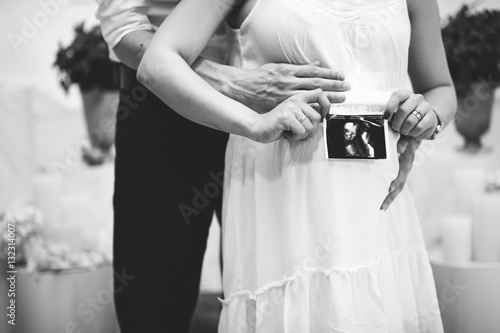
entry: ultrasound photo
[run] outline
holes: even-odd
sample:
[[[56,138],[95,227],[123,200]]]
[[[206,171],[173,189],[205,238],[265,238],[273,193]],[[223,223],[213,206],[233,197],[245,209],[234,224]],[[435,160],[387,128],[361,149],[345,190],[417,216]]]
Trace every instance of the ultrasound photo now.
[[[325,141],[327,154],[329,159],[387,159],[388,154],[387,150],[386,131],[386,126],[382,114],[372,115],[343,115],[329,114],[325,120]]]

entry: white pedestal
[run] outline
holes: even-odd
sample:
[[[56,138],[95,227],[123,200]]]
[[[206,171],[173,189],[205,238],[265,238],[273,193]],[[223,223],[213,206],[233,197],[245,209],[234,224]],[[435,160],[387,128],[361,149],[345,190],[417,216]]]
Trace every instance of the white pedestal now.
[[[112,269],[108,267],[92,271],[69,273],[48,273],[28,274],[18,273],[17,278],[17,288],[18,292],[16,296],[17,311],[16,316],[16,325],[12,333],[58,332],[119,333],[114,311],[113,293],[111,289]],[[94,300],[95,308],[88,304],[90,298]]]
[[[488,333],[498,333],[500,328],[500,263],[477,263],[451,264],[443,262],[440,250],[429,251],[436,287],[445,333],[469,333],[473,332]]]

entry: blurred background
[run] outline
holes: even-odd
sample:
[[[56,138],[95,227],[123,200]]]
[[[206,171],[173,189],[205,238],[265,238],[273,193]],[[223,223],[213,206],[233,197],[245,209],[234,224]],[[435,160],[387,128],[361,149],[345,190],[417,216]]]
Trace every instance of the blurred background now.
[[[97,6],[93,0],[25,0],[2,2],[0,13],[0,116],[0,261],[0,309],[8,307],[7,246],[10,225],[16,225],[17,258],[16,327],[7,323],[12,319],[1,314],[0,333],[69,332],[118,332],[113,312],[111,256],[114,151],[113,144],[115,107],[117,103],[116,76],[114,65],[102,60],[103,48],[94,14]],[[470,12],[460,8],[471,1],[438,0],[449,64],[459,93],[460,108],[455,122],[446,128],[437,142],[424,142],[419,149],[408,185],[413,193],[433,267],[439,301],[430,308],[439,306],[447,332],[500,332],[500,163],[500,88],[500,15],[500,0],[476,1]],[[221,291],[219,256],[219,223],[212,223],[203,269],[200,300],[192,325],[192,332],[216,332]],[[90,71],[88,57],[97,59],[99,86],[67,75],[72,71]],[[76,56],[84,58],[77,64]],[[156,254],[161,265],[161,254]]]

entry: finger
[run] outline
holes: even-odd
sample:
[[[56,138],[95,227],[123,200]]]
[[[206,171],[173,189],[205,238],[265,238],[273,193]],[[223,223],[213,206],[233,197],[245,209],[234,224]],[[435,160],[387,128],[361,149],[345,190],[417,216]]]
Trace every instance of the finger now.
[[[405,90],[398,90],[400,91],[395,91],[391,96],[384,109],[384,118],[386,119],[390,119],[392,115],[396,112],[400,104],[402,103],[412,95],[413,94],[409,91]]]
[[[295,72],[295,76],[299,78],[320,78],[343,81],[345,77],[342,73],[329,69],[311,65],[294,65],[298,67],[297,71]]]
[[[321,108],[321,106],[317,103],[309,103],[308,105],[313,108],[316,112],[320,112]]]
[[[306,134],[306,129],[299,120],[300,119],[305,115],[300,111],[299,107],[296,114],[292,114],[286,118],[285,123],[285,124],[287,128],[290,132],[289,137],[291,140],[296,141],[302,139]],[[306,120],[305,118],[303,122]]]
[[[416,137],[415,138],[419,140],[423,140],[427,139],[434,133],[435,129],[436,128],[429,128],[429,129],[425,131],[420,135]]]
[[[334,104],[339,104],[345,102],[346,98],[346,94],[339,92],[325,92],[326,95],[330,103],[331,104],[336,103]],[[296,91],[292,91],[292,96],[293,96],[306,93],[310,91],[311,90],[298,90]],[[312,103],[308,103],[311,104],[312,106]]]
[[[434,112],[431,111],[426,113],[419,123],[413,129],[409,134],[410,136],[415,137],[420,137],[423,133],[428,132],[430,132],[429,137],[437,126],[437,119],[434,113]]]
[[[321,108],[320,114],[323,119],[330,110],[331,104],[327,96],[322,90],[318,89],[301,94],[296,96],[305,104],[314,103],[318,103]]]
[[[420,104],[424,102],[423,96],[421,95],[413,94],[402,103],[397,110],[393,116],[391,125],[394,130],[405,135],[409,134],[401,132],[404,122],[407,120],[411,123],[407,125],[407,129],[410,125],[412,129],[416,125],[418,118],[414,115],[409,116],[413,110],[415,110]]]
[[[345,102],[346,98],[346,95],[342,93],[325,92],[326,95],[330,103],[337,103],[337,104]]]
[[[296,121],[301,127],[300,131],[297,126],[297,130],[293,129],[292,132],[291,136],[291,140],[295,141],[299,141],[305,139],[314,128],[314,127],[311,123],[306,117],[303,121],[299,121],[299,119],[296,119]]]
[[[321,89],[324,91],[339,91],[337,92],[347,91],[351,89],[351,85],[349,83],[339,80],[335,80],[319,78],[298,78],[298,83],[297,88],[303,90],[308,90]]]
[[[405,151],[409,141],[408,136],[401,135],[397,143],[397,151],[400,155],[401,154]]]
[[[421,142],[413,138],[406,138],[405,140],[401,140],[401,142],[405,141],[407,142],[405,150],[402,153],[399,158],[399,169],[397,177],[391,183],[389,189],[389,193],[381,205],[380,209],[385,211],[393,201],[400,193],[403,189],[406,183],[408,175],[411,171],[415,157],[415,153],[418,148]]]
[[[397,196],[400,194],[404,187],[404,184],[403,184],[394,189],[394,191],[390,192],[386,197],[383,202],[380,208],[380,210],[385,211],[387,210]]]
[[[305,119],[305,120],[301,122],[302,126],[304,127],[306,131],[304,135],[301,135],[303,136],[297,139],[299,140],[305,140],[314,135],[316,128],[315,124],[308,118]]]
[[[311,106],[304,104],[302,108],[302,112],[306,115],[308,119],[307,120],[311,123],[313,127],[305,137],[304,139],[307,139],[315,135],[320,123],[322,118],[319,112],[313,109]]]
[[[400,133],[404,135],[410,135],[411,132],[416,129],[421,129],[423,133],[427,128],[422,126],[427,124],[428,118],[429,113],[432,113],[430,106],[426,103],[420,103],[414,111],[411,111],[407,118],[403,123]],[[416,110],[422,114],[421,118],[418,118],[418,115],[414,114]],[[422,121],[427,117],[427,121],[422,123]]]

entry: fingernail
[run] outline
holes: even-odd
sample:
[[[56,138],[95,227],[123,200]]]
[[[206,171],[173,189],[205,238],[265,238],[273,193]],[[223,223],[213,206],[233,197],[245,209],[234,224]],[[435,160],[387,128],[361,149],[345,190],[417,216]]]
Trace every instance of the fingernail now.
[[[351,90],[349,89],[351,89],[351,85],[348,83],[344,83],[343,85],[343,89]]]
[[[380,210],[385,211],[387,210],[388,206],[389,205],[385,204],[381,206],[380,209]]]
[[[395,190],[395,186],[393,185],[391,185],[389,189],[389,192],[393,192]]]

